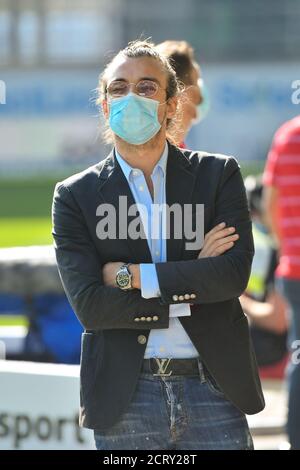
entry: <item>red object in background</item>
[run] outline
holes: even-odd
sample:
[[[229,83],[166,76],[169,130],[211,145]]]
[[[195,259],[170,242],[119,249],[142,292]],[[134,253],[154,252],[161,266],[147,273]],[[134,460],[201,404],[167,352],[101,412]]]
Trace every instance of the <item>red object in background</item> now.
[[[259,374],[261,379],[284,379],[285,377],[285,371],[289,358],[289,354],[287,354],[282,360],[277,363],[273,365],[262,367],[259,368]]]
[[[272,186],[278,189],[278,225],[281,236],[281,254],[279,264],[275,275],[293,279],[300,279],[300,115],[283,125],[276,133],[270,150],[268,156],[263,178],[263,183],[268,186]]]

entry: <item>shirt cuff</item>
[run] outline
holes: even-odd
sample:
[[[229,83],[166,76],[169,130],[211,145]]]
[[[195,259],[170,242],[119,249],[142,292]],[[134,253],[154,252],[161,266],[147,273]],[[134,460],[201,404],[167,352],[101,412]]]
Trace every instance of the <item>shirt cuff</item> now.
[[[142,263],[140,265],[140,270],[141,292],[141,296],[147,299],[155,297],[160,297],[161,294],[160,291],[157,274],[155,264],[151,263],[146,264]]]
[[[190,305],[187,303],[182,303],[180,304],[171,304],[169,307],[169,316],[171,317],[190,316],[191,314]]]

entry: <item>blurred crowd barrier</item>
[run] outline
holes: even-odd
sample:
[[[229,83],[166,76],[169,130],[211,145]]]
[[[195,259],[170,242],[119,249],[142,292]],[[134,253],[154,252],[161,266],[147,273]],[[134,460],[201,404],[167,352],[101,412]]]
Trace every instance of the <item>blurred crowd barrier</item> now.
[[[0,411],[0,448],[8,450],[16,449],[49,450],[63,450],[68,449],[79,450],[94,449],[92,430],[84,429],[78,427],[79,366],[25,362],[5,361],[0,361],[0,401],[2,405]]]
[[[82,329],[63,291],[56,264],[53,246],[31,246],[0,249],[0,341],[2,341],[2,353],[8,359],[28,360],[72,364],[78,364],[80,356],[80,338]],[[23,318],[21,325],[14,321],[14,316]]]

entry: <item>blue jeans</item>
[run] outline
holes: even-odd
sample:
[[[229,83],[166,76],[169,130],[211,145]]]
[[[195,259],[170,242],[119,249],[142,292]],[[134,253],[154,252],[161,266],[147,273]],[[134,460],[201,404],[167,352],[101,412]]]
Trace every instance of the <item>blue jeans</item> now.
[[[224,396],[210,375],[206,371],[205,374],[199,361],[199,375],[185,376],[157,377],[147,373],[141,374],[132,400],[127,410],[116,424],[108,430],[100,432],[95,430],[94,435],[97,450],[210,450],[253,450],[253,444],[245,415],[228,400]]]
[[[294,449],[300,450],[300,368],[299,353],[297,355],[297,348],[299,352],[300,341],[300,280],[294,280],[283,278],[276,279],[276,286],[286,300],[289,308],[290,318],[289,344],[291,351],[291,359],[287,371],[289,393],[288,404],[288,411],[287,430],[291,446]]]

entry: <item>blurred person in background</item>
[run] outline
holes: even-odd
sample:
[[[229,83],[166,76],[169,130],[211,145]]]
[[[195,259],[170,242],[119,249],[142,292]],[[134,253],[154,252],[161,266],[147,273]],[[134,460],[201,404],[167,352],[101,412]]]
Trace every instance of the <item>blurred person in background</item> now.
[[[249,177],[246,181],[247,194],[249,199],[252,219],[254,240],[256,252],[254,256],[249,284],[246,292],[240,299],[243,308],[251,323],[251,333],[259,366],[267,368],[260,370],[262,375],[282,377],[286,361],[286,339],[287,323],[285,306],[281,296],[274,289],[274,274],[277,263],[277,254],[271,238],[267,233],[263,220],[262,207],[262,183],[253,177]],[[181,147],[185,147],[184,142],[191,126],[201,121],[206,115],[209,109],[209,99],[208,92],[202,77],[200,65],[195,61],[194,51],[191,45],[185,41],[168,40],[156,45],[157,50],[166,56],[169,60],[181,85],[180,104],[180,110],[176,123],[176,135]],[[220,229],[215,226],[214,231],[217,237],[221,237]]]
[[[288,369],[289,399],[287,429],[292,449],[300,450],[300,367],[299,356],[300,334],[300,115],[282,125],[275,135],[267,159],[263,180],[265,186],[264,193],[264,205],[270,229],[277,243],[279,251],[279,263],[276,273],[276,283],[286,300],[290,311],[290,321],[289,344],[292,353]]]
[[[96,449],[253,449],[253,444],[245,415],[259,412],[265,405],[249,334],[248,323],[238,299],[248,282],[253,254],[253,241],[245,191],[239,165],[233,157],[181,150],[168,141],[169,127],[176,114],[178,90],[176,74],[165,57],[149,42],[132,42],[108,64],[99,82],[99,98],[107,123],[107,135],[115,147],[104,161],[56,185],[53,204],[53,233],[59,271],[68,297],[85,330],[82,339],[80,425],[94,430]],[[201,249],[187,249],[185,236],[178,238],[173,221],[170,225],[167,243],[162,221],[155,220],[157,239],[149,229],[153,222],[152,203],[163,205],[203,204],[205,209],[204,230],[213,244],[217,236],[213,228],[221,223],[225,233],[222,243],[231,249],[218,248],[216,257],[207,245]],[[129,207],[135,204],[142,204],[151,223],[147,224],[142,210],[139,222],[144,228],[146,237],[131,238],[128,233],[128,215],[125,219],[127,237],[99,237],[97,227],[105,222],[104,212],[98,222],[104,202],[115,208],[120,221],[120,196],[127,198]],[[239,235],[234,235],[235,226]]]
[[[184,141],[192,125],[196,124],[203,120],[208,113],[210,104],[208,90],[202,77],[200,66],[195,59],[194,54],[194,50],[188,42],[184,41],[179,41],[169,40],[161,43],[156,46],[158,51],[168,58],[175,72],[181,88],[180,99],[180,109],[176,124],[176,138],[180,147],[185,148]]]
[[[245,178],[245,184],[251,215],[255,252],[252,264],[250,279],[246,291],[240,298],[241,304],[250,322],[250,330],[262,378],[283,378],[287,357],[286,339],[288,324],[287,318],[286,305],[282,297],[275,288],[275,271],[278,263],[276,246],[265,224],[265,217],[263,211],[262,196],[263,188],[261,176],[255,177],[251,175]]]

